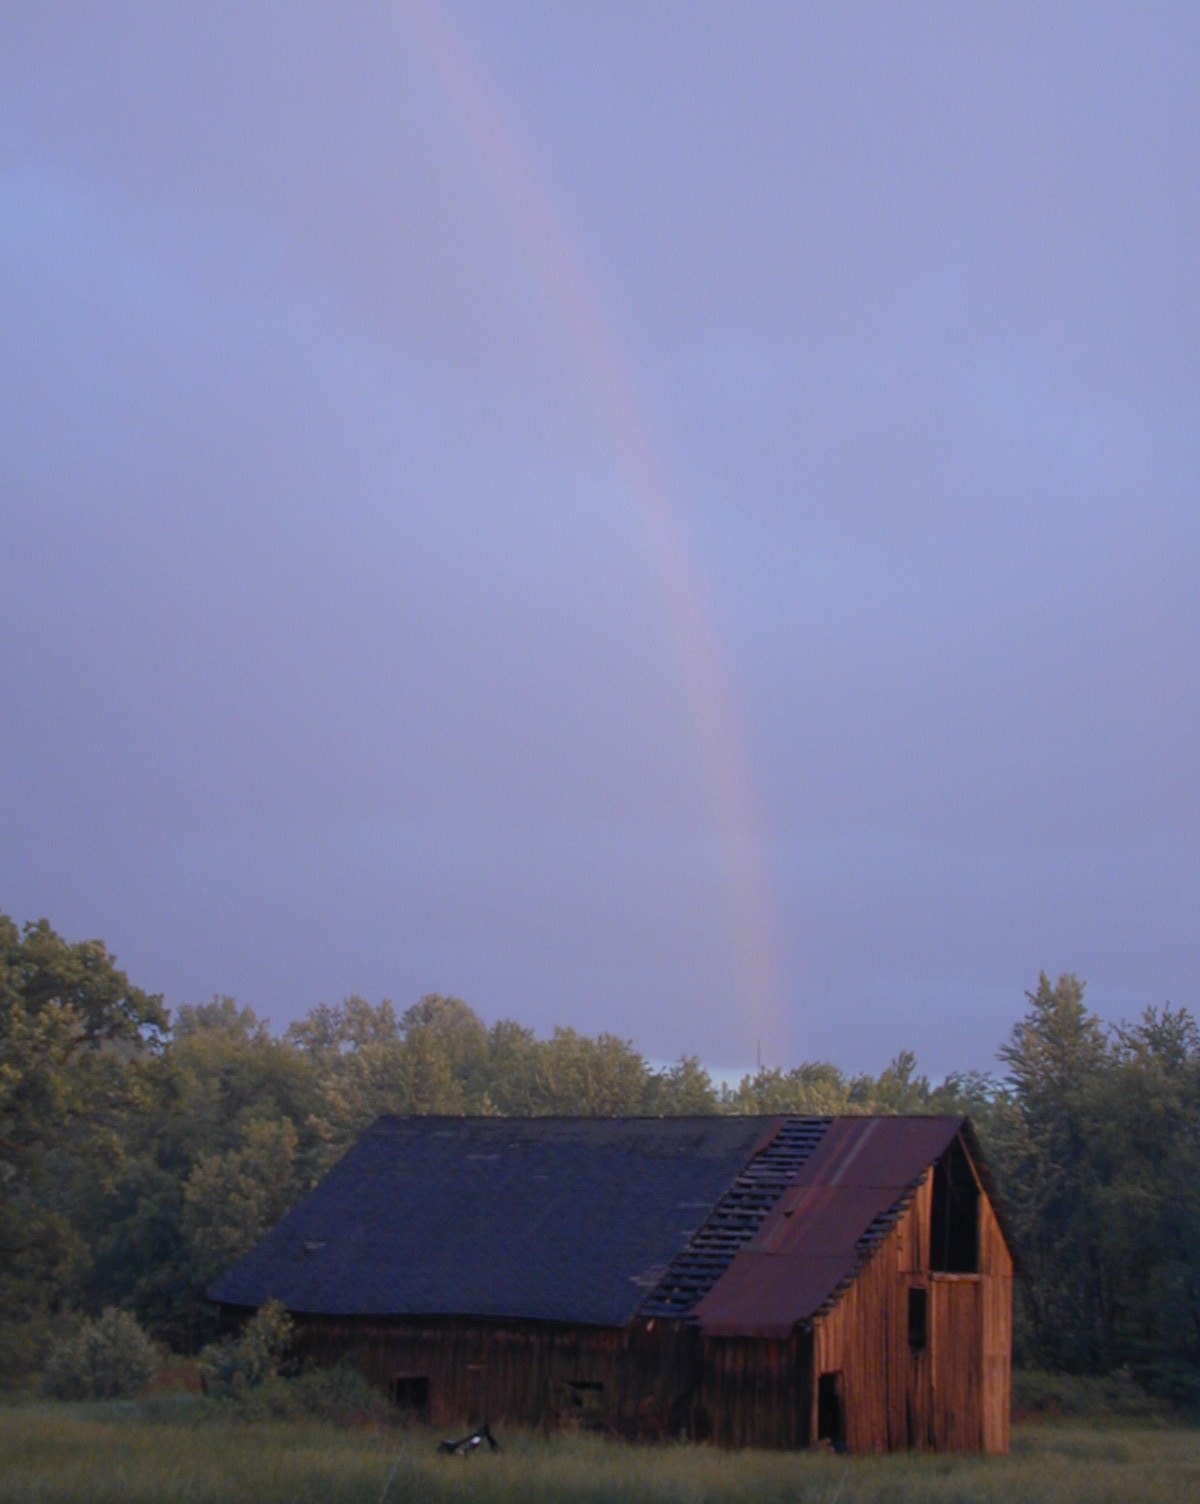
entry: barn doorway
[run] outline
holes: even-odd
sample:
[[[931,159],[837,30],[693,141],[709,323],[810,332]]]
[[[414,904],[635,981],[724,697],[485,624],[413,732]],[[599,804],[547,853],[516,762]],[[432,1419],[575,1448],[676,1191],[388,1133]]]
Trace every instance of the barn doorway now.
[[[427,1375],[402,1374],[394,1377],[389,1387],[391,1399],[398,1409],[414,1420],[423,1420],[427,1416],[429,1404],[429,1379]]]
[[[823,1373],[819,1375],[817,1393],[817,1444],[827,1442],[838,1452],[845,1450],[845,1424],[842,1375],[840,1371]]]

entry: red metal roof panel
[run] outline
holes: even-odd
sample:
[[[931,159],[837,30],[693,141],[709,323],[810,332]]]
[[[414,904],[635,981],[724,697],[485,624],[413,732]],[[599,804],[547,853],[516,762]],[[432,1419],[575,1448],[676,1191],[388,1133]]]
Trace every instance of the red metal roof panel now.
[[[946,1115],[931,1117],[875,1117],[835,1119],[816,1150],[797,1176],[797,1185],[905,1187],[944,1152],[962,1125],[962,1117]]]
[[[852,1255],[864,1231],[876,1217],[887,1211],[897,1198],[894,1187],[870,1188],[798,1187],[791,1207],[777,1208],[749,1246],[752,1251],[787,1255],[791,1257]]]
[[[707,1335],[786,1336],[799,1322],[811,1319],[862,1264],[871,1250],[862,1240],[874,1222],[904,1200],[912,1186],[945,1151],[965,1122],[960,1116],[868,1117],[834,1119],[821,1141],[766,1218],[752,1241],[734,1256],[728,1268],[693,1311]]]
[[[746,1250],[737,1255],[726,1274],[696,1309],[705,1336],[718,1337],[787,1338],[796,1326],[796,1307],[817,1309],[843,1276],[847,1262],[844,1256],[792,1258]]]

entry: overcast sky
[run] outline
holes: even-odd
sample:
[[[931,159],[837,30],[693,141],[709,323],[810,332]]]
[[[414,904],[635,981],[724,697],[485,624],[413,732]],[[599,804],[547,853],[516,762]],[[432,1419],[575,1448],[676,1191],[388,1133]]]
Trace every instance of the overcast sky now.
[[[485,1018],[617,1033],[657,1059],[695,1052],[715,1068],[820,1058],[875,1071],[904,1046],[932,1073],[991,1065],[1040,972],[1076,971],[1107,1019],[1200,997],[1200,6],[503,3],[59,5],[16,0],[0,27],[0,911],[106,942],[135,981],[175,1005],[230,993],[282,1026],[320,1001],[456,993]]]

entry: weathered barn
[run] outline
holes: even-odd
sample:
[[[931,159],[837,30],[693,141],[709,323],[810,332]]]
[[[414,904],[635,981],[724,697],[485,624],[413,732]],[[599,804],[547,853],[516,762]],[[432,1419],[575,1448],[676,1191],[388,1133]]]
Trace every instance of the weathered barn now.
[[[913,1447],[1005,1451],[1009,1435],[1012,1258],[987,1171],[969,1121],[961,1117],[708,1117],[654,1119],[382,1118],[265,1240],[209,1291],[232,1318],[275,1297],[297,1318],[307,1352],[323,1362],[348,1353],[401,1404],[442,1427],[485,1420],[534,1425],[597,1424],[626,1435],[688,1434],[730,1445],[801,1447],[824,1441],[858,1451]]]

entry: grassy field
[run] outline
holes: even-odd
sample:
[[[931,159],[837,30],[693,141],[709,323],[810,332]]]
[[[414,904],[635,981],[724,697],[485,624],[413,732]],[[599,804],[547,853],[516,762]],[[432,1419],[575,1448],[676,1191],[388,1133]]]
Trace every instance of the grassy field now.
[[[1200,1429],[1149,1422],[1057,1421],[1017,1427],[1010,1457],[986,1459],[927,1456],[859,1458],[755,1452],[725,1453],[704,1446],[632,1447],[588,1437],[503,1436],[504,1452],[462,1459],[437,1457],[435,1434],[384,1429],[338,1429],[313,1422],[246,1422],[230,1420],[217,1406],[186,1395],[137,1403],[23,1404],[0,1408],[0,1501],[4,1504],[219,1504],[500,1504],[797,1504],[965,1504],[972,1500],[1004,1504],[1104,1504],[1108,1501],[1171,1504],[1200,1499]]]

